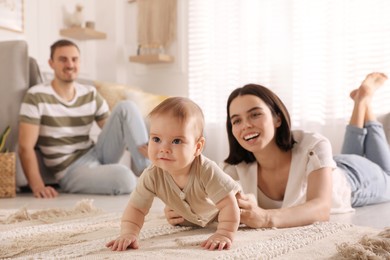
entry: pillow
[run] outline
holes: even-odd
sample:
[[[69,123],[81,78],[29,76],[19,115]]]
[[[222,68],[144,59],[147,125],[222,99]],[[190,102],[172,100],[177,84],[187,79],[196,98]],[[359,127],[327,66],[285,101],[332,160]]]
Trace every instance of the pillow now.
[[[111,111],[117,103],[122,100],[130,100],[134,102],[138,106],[143,117],[147,116],[151,110],[161,102],[167,98],[167,96],[159,95],[154,94],[146,92],[136,87],[132,87],[114,83],[95,81],[94,84],[97,90],[107,102]]]

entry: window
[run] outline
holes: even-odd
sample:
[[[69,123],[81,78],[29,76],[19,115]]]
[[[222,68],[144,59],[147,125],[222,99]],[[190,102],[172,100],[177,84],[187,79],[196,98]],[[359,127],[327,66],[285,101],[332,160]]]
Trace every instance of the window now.
[[[232,90],[248,83],[257,83],[270,88],[282,99],[289,110],[293,121],[293,127],[320,132],[329,138],[337,151],[346,124],[352,108],[352,102],[348,98],[350,91],[357,87],[367,74],[373,71],[381,71],[389,75],[390,63],[390,2],[386,0],[335,0],[321,1],[299,0],[274,1],[246,0],[241,1],[233,0],[213,1],[203,0],[189,0],[189,96],[200,105],[204,111],[207,124],[218,124],[222,126],[226,119],[226,100]],[[375,112],[380,113],[390,112],[390,85],[379,90],[380,94],[375,96]],[[226,131],[221,128],[217,131]],[[226,139],[220,142],[226,143]]]

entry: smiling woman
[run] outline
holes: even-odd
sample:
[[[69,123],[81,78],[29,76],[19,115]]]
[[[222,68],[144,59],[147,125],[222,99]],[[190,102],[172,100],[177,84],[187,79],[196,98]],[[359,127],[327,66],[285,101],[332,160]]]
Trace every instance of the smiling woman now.
[[[370,73],[356,90],[352,91],[350,97],[356,102],[347,127],[341,155],[333,156],[330,143],[327,138],[316,133],[299,130],[292,130],[288,111],[277,95],[267,88],[257,84],[249,84],[235,90],[230,94],[227,104],[227,117],[226,122],[230,151],[223,168],[230,176],[241,183],[244,193],[238,196],[238,203],[241,209],[241,222],[253,228],[270,227],[287,227],[307,225],[319,221],[328,221],[331,213],[343,213],[352,211],[351,205],[355,207],[385,202],[390,200],[390,165],[389,161],[390,153],[382,125],[376,119],[371,106],[371,101],[374,94],[386,81],[387,77],[384,73]]]

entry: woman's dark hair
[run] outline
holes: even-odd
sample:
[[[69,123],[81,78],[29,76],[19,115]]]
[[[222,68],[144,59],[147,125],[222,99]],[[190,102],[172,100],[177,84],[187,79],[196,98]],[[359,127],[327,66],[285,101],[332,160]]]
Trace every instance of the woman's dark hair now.
[[[281,120],[281,125],[276,129],[275,138],[277,146],[281,149],[285,151],[291,150],[295,142],[292,134],[290,116],[286,107],[276,94],[267,88],[263,86],[255,84],[248,84],[240,88],[235,89],[230,95],[227,102],[227,117],[226,126],[229,144],[229,154],[225,161],[227,163],[235,165],[243,161],[247,163],[253,162],[256,160],[252,152],[248,151],[241,146],[233,135],[232,130],[232,125],[229,110],[231,103],[236,97],[246,95],[253,95],[259,97],[267,106],[270,110],[273,117],[279,116]]]

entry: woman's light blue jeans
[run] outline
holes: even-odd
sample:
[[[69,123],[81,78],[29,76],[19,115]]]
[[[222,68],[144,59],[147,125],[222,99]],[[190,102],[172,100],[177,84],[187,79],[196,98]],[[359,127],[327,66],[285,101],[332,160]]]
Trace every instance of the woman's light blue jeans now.
[[[66,192],[73,193],[102,194],[109,194],[113,195],[130,193],[135,187],[137,179],[133,172],[126,166],[118,163],[125,149],[129,150],[131,154],[133,170],[139,176],[142,172],[149,164],[149,160],[139,153],[138,146],[148,143],[148,135],[145,123],[140,112],[135,104],[130,101],[121,101],[116,105],[104,126],[98,138],[96,145],[88,152],[77,160],[66,170],[66,174],[59,182],[62,190]]]
[[[351,185],[351,202],[353,207],[379,203],[390,201],[390,151],[383,128],[382,124],[376,121],[366,122],[365,128],[359,128],[354,126],[348,125],[346,129],[341,155],[334,156],[334,159],[339,167],[345,170],[348,180]]]

